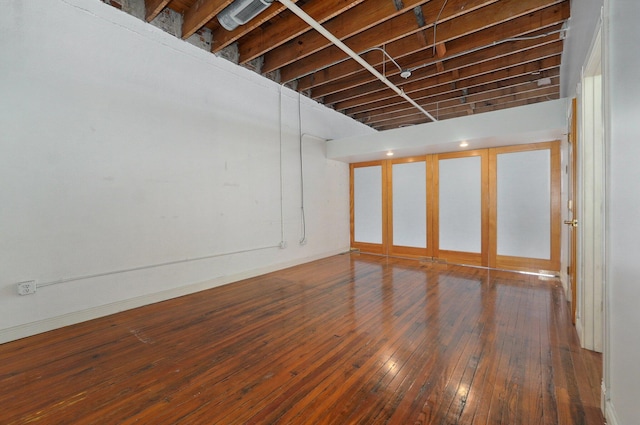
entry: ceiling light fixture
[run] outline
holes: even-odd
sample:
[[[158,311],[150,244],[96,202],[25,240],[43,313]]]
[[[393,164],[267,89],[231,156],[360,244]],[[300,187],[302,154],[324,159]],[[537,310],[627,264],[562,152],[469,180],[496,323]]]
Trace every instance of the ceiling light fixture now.
[[[388,151],[386,155],[388,156],[392,156],[395,154],[391,151]]]
[[[403,69],[391,55],[388,54],[384,48],[377,47],[373,47],[362,52],[357,55],[361,55],[368,52],[376,50],[380,51],[397,67],[400,72],[400,76],[405,79],[408,79],[412,74],[411,70],[407,69]]]
[[[462,147],[468,147],[469,145],[470,144],[466,141],[462,141],[459,146]]]

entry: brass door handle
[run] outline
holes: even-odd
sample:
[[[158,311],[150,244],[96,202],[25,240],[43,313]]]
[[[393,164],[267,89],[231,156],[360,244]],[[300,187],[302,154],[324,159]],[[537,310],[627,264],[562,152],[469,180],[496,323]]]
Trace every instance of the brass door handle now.
[[[572,219],[574,220],[566,220],[565,219],[564,224],[571,225],[573,227],[577,227],[578,225],[578,220],[576,219]]]

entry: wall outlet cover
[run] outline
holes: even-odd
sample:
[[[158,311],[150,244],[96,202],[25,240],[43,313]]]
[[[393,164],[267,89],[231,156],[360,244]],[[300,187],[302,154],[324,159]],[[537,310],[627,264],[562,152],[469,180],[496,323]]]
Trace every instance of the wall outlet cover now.
[[[20,295],[25,295],[34,294],[36,291],[37,286],[36,285],[36,281],[32,280],[30,281],[26,281],[17,283],[17,288],[19,296]]]

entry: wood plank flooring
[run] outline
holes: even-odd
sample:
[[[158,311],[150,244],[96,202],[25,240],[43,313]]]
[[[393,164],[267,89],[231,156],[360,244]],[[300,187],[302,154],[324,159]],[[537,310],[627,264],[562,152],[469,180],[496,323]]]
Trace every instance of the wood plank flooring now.
[[[604,424],[599,408],[601,355],[580,349],[559,281],[519,274],[357,254],[344,254],[267,275],[0,345],[0,424],[458,424]]]

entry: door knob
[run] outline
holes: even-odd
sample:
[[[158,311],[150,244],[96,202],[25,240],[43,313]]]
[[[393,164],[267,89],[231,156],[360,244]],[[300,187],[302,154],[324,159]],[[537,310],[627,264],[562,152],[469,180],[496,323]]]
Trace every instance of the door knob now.
[[[578,220],[576,219],[572,219],[574,220],[566,220],[565,219],[564,224],[571,225],[573,227],[577,227],[578,225]]]

